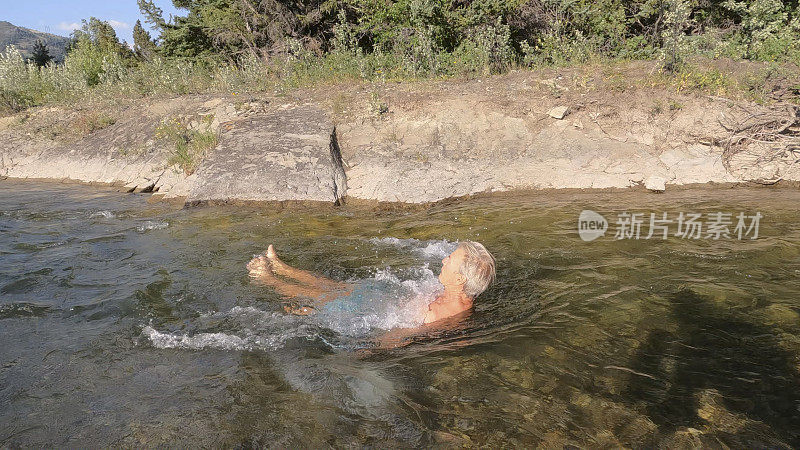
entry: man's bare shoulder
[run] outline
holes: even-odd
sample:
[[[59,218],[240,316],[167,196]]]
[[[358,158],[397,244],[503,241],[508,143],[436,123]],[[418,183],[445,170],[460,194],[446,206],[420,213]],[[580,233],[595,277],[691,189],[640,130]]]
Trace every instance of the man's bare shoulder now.
[[[424,324],[428,324],[456,316],[467,312],[473,308],[471,304],[466,305],[461,303],[445,302],[439,297],[428,305],[428,309],[425,313],[423,321]]]

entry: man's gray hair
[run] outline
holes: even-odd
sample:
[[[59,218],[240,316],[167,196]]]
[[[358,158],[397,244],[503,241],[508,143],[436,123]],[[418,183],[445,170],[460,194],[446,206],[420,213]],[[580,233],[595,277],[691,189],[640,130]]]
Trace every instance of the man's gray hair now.
[[[464,248],[465,255],[459,271],[466,279],[464,286],[464,290],[466,295],[473,299],[486,290],[489,285],[495,278],[495,259],[482,244],[472,241],[460,241],[458,248]]]

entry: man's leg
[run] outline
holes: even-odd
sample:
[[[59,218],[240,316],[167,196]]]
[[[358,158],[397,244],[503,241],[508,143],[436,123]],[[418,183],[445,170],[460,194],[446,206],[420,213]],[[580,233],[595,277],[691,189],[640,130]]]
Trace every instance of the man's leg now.
[[[295,280],[302,283],[315,287],[327,290],[349,290],[350,284],[335,281],[328,278],[311,273],[311,272],[295,268],[288,265],[278,258],[273,246],[270,244],[266,253],[267,257],[271,263],[273,270],[278,274]]]
[[[274,288],[281,296],[289,298],[307,298],[314,301],[316,307],[352,292],[352,287],[346,283],[338,283],[332,280],[328,283],[322,282],[328,279],[317,279],[315,283],[300,284],[288,282],[275,276],[273,262],[263,255],[253,258],[247,265],[249,275],[258,281]],[[307,315],[314,312],[314,308],[307,305],[289,304],[284,306],[286,312],[299,315]],[[309,280],[308,276],[315,276],[309,272],[299,271],[301,279],[293,278],[297,281]],[[290,269],[283,273],[298,274],[289,266],[284,264],[284,267]]]
[[[325,291],[319,287],[299,285],[282,280],[275,276],[269,266],[269,263],[263,255],[255,258],[248,263],[247,267],[250,271],[250,276],[259,281],[274,288],[281,295],[287,297],[307,297],[313,299],[321,298],[325,295]]]

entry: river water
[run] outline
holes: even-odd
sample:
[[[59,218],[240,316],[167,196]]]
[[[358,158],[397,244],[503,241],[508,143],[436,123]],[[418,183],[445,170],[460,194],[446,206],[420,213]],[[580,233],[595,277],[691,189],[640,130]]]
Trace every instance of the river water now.
[[[414,208],[298,207],[212,207],[177,210],[105,188],[5,180],[0,189],[0,446],[153,446],[157,445],[319,447],[367,446],[616,447],[690,446],[779,447],[800,445],[800,191],[787,189],[695,189],[662,194],[549,192],[494,196]],[[343,312],[304,317],[286,315],[276,292],[250,281],[244,264],[272,242],[287,263],[341,280],[366,280],[385,285],[388,293],[367,314]],[[497,258],[497,282],[479,298],[470,317],[420,331],[396,348],[377,348],[385,329],[415,324],[411,306],[435,294],[441,259],[462,239],[480,240]],[[650,213],[676,218],[681,213],[732,213],[731,237],[687,239],[674,236],[646,239]],[[578,213],[590,208],[611,222],[606,236],[584,243],[577,231]],[[640,239],[613,239],[624,211],[645,213]],[[738,213],[760,214],[758,237],[735,235]]]

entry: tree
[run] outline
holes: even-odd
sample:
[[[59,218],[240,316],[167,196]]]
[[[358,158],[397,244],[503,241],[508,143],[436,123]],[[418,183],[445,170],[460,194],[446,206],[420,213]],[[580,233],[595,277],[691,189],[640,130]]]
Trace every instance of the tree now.
[[[45,44],[42,40],[37,40],[33,47],[31,60],[39,67],[43,67],[47,65],[53,58],[50,54]]]
[[[158,30],[159,51],[164,55],[170,57],[222,57],[234,62],[245,53],[262,56],[274,50],[285,49],[287,40],[301,41],[312,48],[322,48],[324,41],[332,37],[333,26],[336,22],[336,10],[337,0],[320,0],[312,2],[301,0],[172,0],[175,7],[186,11],[185,15],[175,16],[168,22],[164,20],[162,10],[156,6],[152,0],[137,0],[140,10],[146,21]]]
[[[150,35],[141,24],[141,21],[138,19],[133,29],[133,35],[134,45],[133,50],[137,58],[141,60],[151,60],[157,49],[155,42]]]
[[[87,43],[97,47],[100,52],[107,53],[116,54],[122,57],[127,57],[131,56],[131,52],[129,48],[120,42],[113,27],[108,22],[100,20],[91,16],[88,20],[82,20],[83,24],[81,28],[73,32],[72,37],[76,44]]]
[[[145,21],[161,31],[168,26],[163,17],[163,10],[155,5],[155,3],[151,0],[137,0],[140,11],[145,17]]]
[[[145,17],[145,21],[159,30],[160,34],[158,38],[160,43],[161,51],[167,57],[190,57],[209,56],[213,55],[211,39],[204,31],[202,18],[199,13],[202,5],[194,5],[194,3],[202,3],[213,2],[217,0],[207,0],[199,2],[189,2],[177,0],[172,1],[176,8],[188,9],[189,13],[185,17],[177,16],[169,23],[163,18],[163,11],[151,0],[137,0],[140,11]],[[229,0],[218,0],[223,3]]]
[[[72,33],[73,42],[67,54],[67,60],[82,73],[88,85],[93,86],[103,82],[112,82],[120,78],[125,69],[132,66],[134,54],[129,47],[119,41],[113,27],[107,22],[91,17],[88,21],[84,19],[82,28]]]

